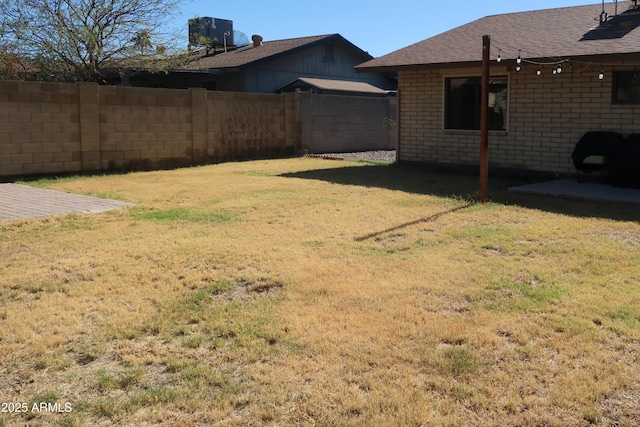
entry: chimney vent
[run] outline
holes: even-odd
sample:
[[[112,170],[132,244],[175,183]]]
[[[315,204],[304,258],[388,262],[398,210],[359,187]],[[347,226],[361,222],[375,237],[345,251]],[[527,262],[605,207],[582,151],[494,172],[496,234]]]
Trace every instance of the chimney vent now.
[[[263,38],[261,35],[252,35],[251,40],[252,38],[253,44],[253,46],[256,47],[262,46]]]

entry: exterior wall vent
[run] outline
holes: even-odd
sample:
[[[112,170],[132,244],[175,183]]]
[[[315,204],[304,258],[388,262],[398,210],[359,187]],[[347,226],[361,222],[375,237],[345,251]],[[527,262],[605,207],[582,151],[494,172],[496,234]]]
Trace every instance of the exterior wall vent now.
[[[322,47],[322,58],[323,62],[334,62],[335,60],[334,45],[333,43],[324,43]]]

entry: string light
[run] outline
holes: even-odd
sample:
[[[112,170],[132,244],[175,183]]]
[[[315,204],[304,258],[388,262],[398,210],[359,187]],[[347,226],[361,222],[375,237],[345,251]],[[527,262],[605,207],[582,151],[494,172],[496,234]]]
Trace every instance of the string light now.
[[[562,73],[563,69],[562,64],[566,63],[573,64],[582,64],[588,66],[593,66],[594,62],[587,62],[569,59],[558,58],[556,61],[540,62],[522,58],[522,49],[518,49],[518,55],[516,59],[516,64],[515,71],[519,73],[522,69],[522,64],[525,63],[542,66],[549,65],[555,66],[552,70],[552,75],[558,75]],[[496,62],[500,63],[503,61],[501,47],[499,50]],[[598,80],[603,80],[605,76],[604,69],[601,69],[598,75]],[[541,76],[542,72],[541,68],[537,68],[535,72],[537,76]],[[498,43],[511,49],[516,50],[513,46],[506,45],[502,43]],[[529,53],[530,56],[536,57],[537,55]]]

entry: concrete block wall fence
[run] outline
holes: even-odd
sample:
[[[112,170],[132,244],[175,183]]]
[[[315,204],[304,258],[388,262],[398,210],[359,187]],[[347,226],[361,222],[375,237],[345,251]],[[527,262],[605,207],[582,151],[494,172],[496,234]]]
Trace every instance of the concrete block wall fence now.
[[[303,149],[311,153],[352,152],[375,150],[392,150],[396,148],[397,132],[395,128],[396,114],[396,98],[381,98],[342,96],[335,95],[329,96],[314,95],[309,93],[303,93],[300,98]]]
[[[305,145],[303,129],[315,128],[314,121],[321,121],[324,128],[332,128],[331,115],[318,110],[302,110],[301,93],[274,95],[207,91],[203,89],[162,89],[103,86],[93,83],[68,84],[8,81],[0,81],[0,176],[11,176],[102,171],[162,169],[260,157],[281,157],[300,153],[304,144],[307,150],[316,150],[311,139]],[[377,100],[358,101],[355,96],[351,108],[360,108],[360,112],[351,111],[351,121],[357,124],[373,149],[377,149],[378,139],[386,141],[388,131],[376,136],[364,122],[381,120],[388,115],[388,107],[371,110],[367,105]],[[331,141],[339,152],[357,148],[366,149],[366,145],[353,144],[358,138],[352,128],[341,141],[347,149],[340,149],[340,139],[332,137]],[[319,105],[331,95],[313,95]],[[334,118],[347,115],[342,109],[339,114],[333,113]],[[334,110],[333,104],[327,101],[326,108]],[[375,119],[365,118],[373,113]]]

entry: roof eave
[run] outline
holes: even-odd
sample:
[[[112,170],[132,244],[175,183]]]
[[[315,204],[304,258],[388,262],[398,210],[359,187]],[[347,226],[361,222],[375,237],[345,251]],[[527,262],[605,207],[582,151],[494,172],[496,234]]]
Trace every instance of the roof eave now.
[[[404,64],[381,66],[354,67],[357,73],[365,73],[390,72],[394,72],[416,70],[429,70],[447,68],[466,68],[479,67],[482,63],[478,61],[469,61],[467,62],[441,63],[415,64]]]
[[[476,68],[482,65],[482,61],[467,61],[465,62],[455,62],[403,64],[376,66],[358,66],[354,67],[357,73],[362,73],[393,72],[417,70],[425,70],[463,68]],[[638,58],[640,51],[638,52],[615,53],[601,54],[572,55],[561,58],[565,60],[577,62],[588,63],[596,65],[610,63],[616,61],[623,61],[630,58]],[[524,58],[525,61],[540,62],[549,62],[549,57],[544,58]]]

